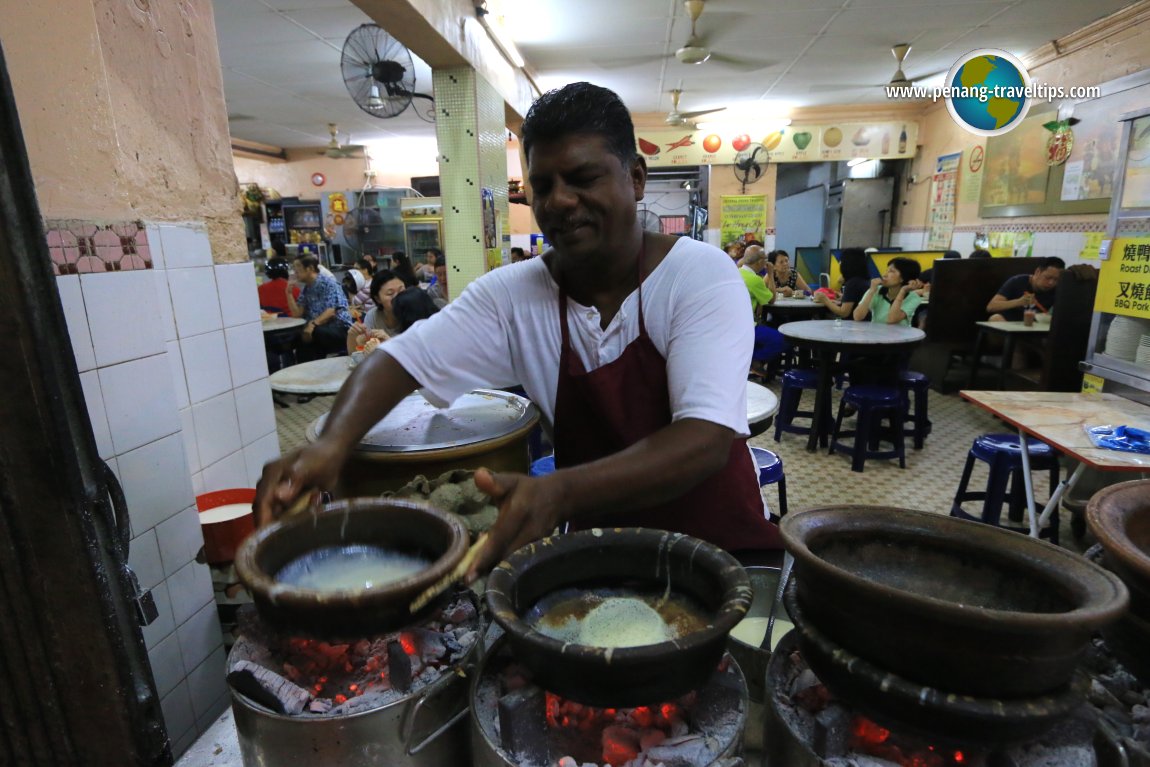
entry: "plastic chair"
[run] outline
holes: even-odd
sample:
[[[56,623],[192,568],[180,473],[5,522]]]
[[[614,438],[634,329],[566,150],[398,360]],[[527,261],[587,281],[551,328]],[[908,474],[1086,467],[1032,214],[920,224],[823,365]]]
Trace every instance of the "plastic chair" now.
[[[862,472],[867,458],[884,459],[898,457],[900,468],[905,468],[905,444],[902,425],[903,399],[901,391],[893,387],[868,385],[853,385],[846,390],[840,402],[829,453],[834,454],[837,447],[852,454],[852,471]],[[848,405],[857,409],[856,429],[844,430],[842,426]],[[881,450],[878,446],[884,441],[891,443],[893,449]],[[889,420],[889,430],[883,431],[880,425],[884,417]],[[843,437],[853,437],[853,443],[842,442]]]
[[[913,446],[916,451],[923,448],[926,436],[931,432],[932,426],[928,416],[928,397],[930,381],[926,375],[918,372],[910,371],[901,371],[899,378],[899,386],[904,395],[903,424],[909,421],[913,422],[913,427],[905,433],[913,437]],[[911,394],[913,394],[913,414],[911,410]]]
[[[774,452],[765,448],[751,447],[751,451],[758,469],[760,487],[764,487],[770,484],[778,484],[779,508],[779,519],[787,514],[786,483],[783,462],[780,456]]]
[[[782,387],[779,399],[779,409],[776,415],[774,440],[779,443],[783,432],[802,434],[809,434],[813,424],[814,410],[805,411],[799,409],[803,390],[816,391],[818,386],[818,371],[807,369],[793,369],[785,372],[782,378]],[[811,419],[811,424],[804,426],[793,424],[795,418]]]
[[[1022,472],[1021,445],[1017,434],[987,434],[975,438],[969,452],[950,512],[951,516],[985,523],[1022,533],[1029,533],[1029,527],[1025,522],[1027,502]],[[1056,451],[1044,442],[1029,436],[1027,442],[1031,471],[1049,471],[1049,492],[1053,494],[1058,483],[1060,468]],[[986,487],[981,491],[968,490],[975,460],[983,461],[989,466],[989,472]],[[1049,526],[1040,531],[1040,537],[1049,537],[1051,542],[1057,544],[1059,536],[1059,516],[1056,511]],[[964,510],[963,502],[983,500],[981,515],[974,515]],[[1003,504],[1008,504],[1008,524],[1003,524],[1001,518]]]

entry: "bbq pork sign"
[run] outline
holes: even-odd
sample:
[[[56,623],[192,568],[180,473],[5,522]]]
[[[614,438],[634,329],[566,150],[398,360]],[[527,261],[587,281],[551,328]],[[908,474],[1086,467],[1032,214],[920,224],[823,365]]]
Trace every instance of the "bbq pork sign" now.
[[[898,122],[884,123],[840,123],[817,125],[794,125],[769,131],[736,126],[714,130],[662,129],[637,131],[636,147],[650,167],[710,164],[733,164],[738,153],[756,146],[763,146],[770,162],[818,162],[856,159],[877,159],[913,157],[916,151],[918,127],[915,122]]]

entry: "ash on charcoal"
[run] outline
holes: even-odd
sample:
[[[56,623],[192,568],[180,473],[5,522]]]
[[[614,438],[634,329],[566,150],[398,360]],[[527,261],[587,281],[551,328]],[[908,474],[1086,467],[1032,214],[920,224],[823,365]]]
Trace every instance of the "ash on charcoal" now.
[[[251,607],[244,609],[237,615],[240,635],[228,657],[229,680],[238,691],[270,709],[304,718],[337,717],[387,706],[430,685],[444,673],[449,673],[478,640],[478,615],[470,591],[460,591],[445,606],[418,625],[382,635],[341,640],[285,634],[266,624]]]
[[[521,767],[699,767],[711,764],[732,744],[738,742],[745,717],[745,688],[736,669],[727,667],[713,676],[707,687],[664,704],[626,709],[603,709],[585,706],[540,690],[531,681],[528,672],[505,651],[490,660],[476,687],[474,715],[488,742],[493,745],[501,757]],[[541,722],[518,722],[518,717],[538,708],[537,694],[544,695],[544,716]],[[537,739],[541,735],[547,742],[542,748]],[[734,709],[723,712],[714,710],[725,707]]]

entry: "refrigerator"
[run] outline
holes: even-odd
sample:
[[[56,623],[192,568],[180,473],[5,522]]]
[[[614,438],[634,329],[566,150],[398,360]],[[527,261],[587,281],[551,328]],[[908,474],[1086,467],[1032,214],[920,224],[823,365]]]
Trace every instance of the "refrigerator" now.
[[[333,265],[351,265],[365,253],[384,257],[395,251],[404,249],[404,235],[399,204],[413,192],[408,189],[367,189],[325,193],[320,200],[323,224],[331,239],[331,261]]]
[[[401,214],[403,223],[405,250],[415,261],[430,248],[444,249],[444,241],[442,199],[438,197],[423,197],[421,198],[409,198],[401,201]]]

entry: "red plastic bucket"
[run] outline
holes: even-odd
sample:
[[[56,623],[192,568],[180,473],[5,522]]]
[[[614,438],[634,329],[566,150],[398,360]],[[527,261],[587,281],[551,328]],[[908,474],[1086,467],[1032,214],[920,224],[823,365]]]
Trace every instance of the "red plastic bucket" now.
[[[235,552],[243,541],[255,528],[254,516],[251,512],[250,505],[254,501],[256,490],[251,488],[233,488],[206,493],[196,497],[197,510],[199,511],[205,546],[205,557],[208,564],[228,564],[234,560]],[[204,512],[234,504],[245,504],[249,507],[248,513],[221,521],[207,521],[204,516]]]

